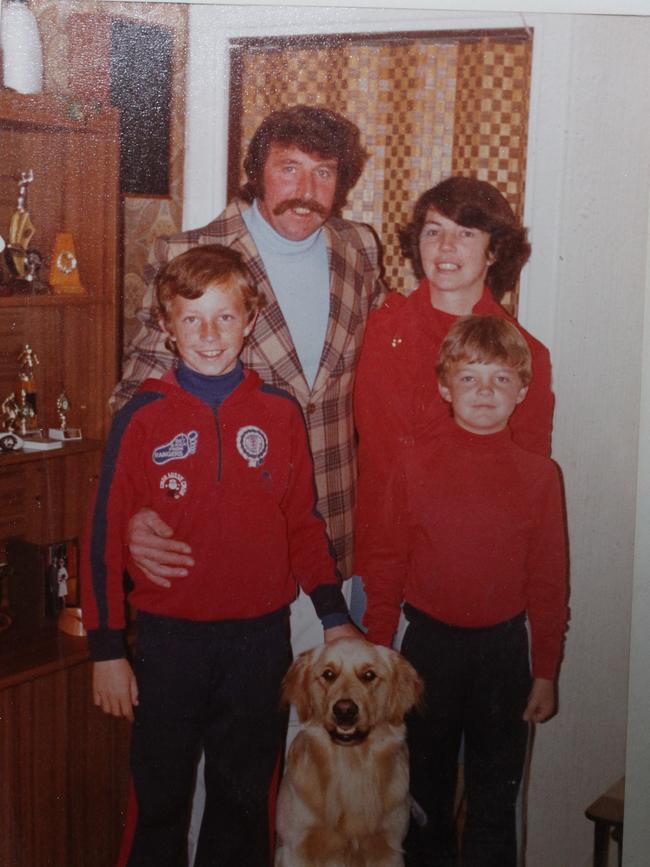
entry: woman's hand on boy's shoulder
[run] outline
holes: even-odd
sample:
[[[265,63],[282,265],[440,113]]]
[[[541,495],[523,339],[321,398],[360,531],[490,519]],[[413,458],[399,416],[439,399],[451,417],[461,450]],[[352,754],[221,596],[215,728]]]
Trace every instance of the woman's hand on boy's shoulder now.
[[[556,708],[556,693],[554,681],[544,678],[534,678],[532,688],[529,697],[528,703],[524,713],[523,718],[526,722],[539,723],[544,722],[554,715]]]
[[[138,704],[138,689],[136,679],[130,664],[125,658],[98,661],[93,664],[93,682],[92,687],[94,704],[102,709],[105,713],[133,721],[133,706]]]

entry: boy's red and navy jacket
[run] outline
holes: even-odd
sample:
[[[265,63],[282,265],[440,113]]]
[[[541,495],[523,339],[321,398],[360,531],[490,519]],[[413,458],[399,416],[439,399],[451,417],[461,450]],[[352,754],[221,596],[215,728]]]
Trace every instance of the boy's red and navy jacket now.
[[[124,601],[123,574],[127,567],[135,585],[128,598],[137,609],[162,615],[200,621],[254,618],[277,610],[295,600],[298,584],[312,599],[319,617],[346,610],[323,518],[317,513],[312,461],[301,411],[295,400],[283,390],[262,383],[256,372],[247,371],[244,379],[216,410],[178,386],[173,373],[143,382],[136,396],[116,415],[108,441],[95,500],[90,513],[82,560],[83,613],[94,660],[124,657]],[[142,507],[151,507],[172,528],[174,537],[191,545],[194,564],[187,577],[174,579],[171,588],[157,587],[128,559],[127,534],[129,519]]]

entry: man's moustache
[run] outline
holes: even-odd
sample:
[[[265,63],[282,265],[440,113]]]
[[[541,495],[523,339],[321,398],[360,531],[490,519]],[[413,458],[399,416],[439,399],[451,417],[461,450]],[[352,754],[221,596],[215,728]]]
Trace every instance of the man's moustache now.
[[[273,210],[274,215],[278,216],[290,209],[299,208],[307,209],[317,214],[325,219],[329,216],[329,211],[316,201],[296,199],[290,199],[282,202],[276,206]]]

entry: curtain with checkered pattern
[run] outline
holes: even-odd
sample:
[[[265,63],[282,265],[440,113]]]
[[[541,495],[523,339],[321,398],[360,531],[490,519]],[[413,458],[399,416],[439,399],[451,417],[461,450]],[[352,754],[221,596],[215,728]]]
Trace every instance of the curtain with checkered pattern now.
[[[370,157],[360,181],[351,193],[343,217],[371,224],[383,239],[386,277],[391,288],[409,292],[415,282],[409,266],[400,255],[397,231],[409,218],[414,201],[424,191],[449,174],[472,175],[497,185],[519,215],[523,206],[532,39],[526,30],[488,33],[432,34],[334,37],[276,40],[272,43],[242,40],[234,50],[231,92],[231,126],[236,128],[231,156],[236,162],[236,175],[250,138],[263,118],[273,110],[297,103],[321,105],[344,114],[358,125]],[[507,309],[516,314],[516,289],[504,299]]]

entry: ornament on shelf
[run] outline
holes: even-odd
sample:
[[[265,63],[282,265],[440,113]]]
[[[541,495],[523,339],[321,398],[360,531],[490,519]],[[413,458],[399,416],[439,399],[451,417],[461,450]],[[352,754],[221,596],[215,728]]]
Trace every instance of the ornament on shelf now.
[[[2,13],[0,17],[0,46],[2,54],[3,86],[23,94],[33,94],[42,92],[43,80],[43,54],[41,40],[36,19],[26,0],[7,0],[3,3]]]
[[[15,433],[18,425],[19,413],[20,408],[14,391],[4,399],[0,405],[0,412],[2,415],[2,429],[4,432]]]
[[[19,294],[43,294],[49,290],[48,284],[41,280],[39,275],[42,265],[42,257],[40,253],[29,246],[35,231],[27,206],[28,187],[34,180],[34,173],[32,169],[20,172],[17,178],[18,188],[18,196],[16,208],[10,219],[8,242],[4,254],[11,276],[9,280],[9,290]]]
[[[62,440],[69,441],[82,439],[81,428],[68,428],[67,421],[67,416],[70,409],[70,402],[64,389],[58,397],[56,403],[57,412],[59,419],[59,428],[50,428],[48,432],[49,437],[55,440]]]
[[[80,281],[78,266],[73,236],[71,233],[57,233],[52,255],[49,280],[53,293],[58,294],[85,294],[85,290]]]
[[[34,430],[38,428],[37,413],[37,391],[35,369],[39,362],[37,355],[29,344],[25,344],[17,359],[20,365],[18,377],[19,381],[18,385],[19,403],[21,407],[21,417],[29,420],[29,425],[26,430]],[[32,411],[27,413],[26,406]]]

